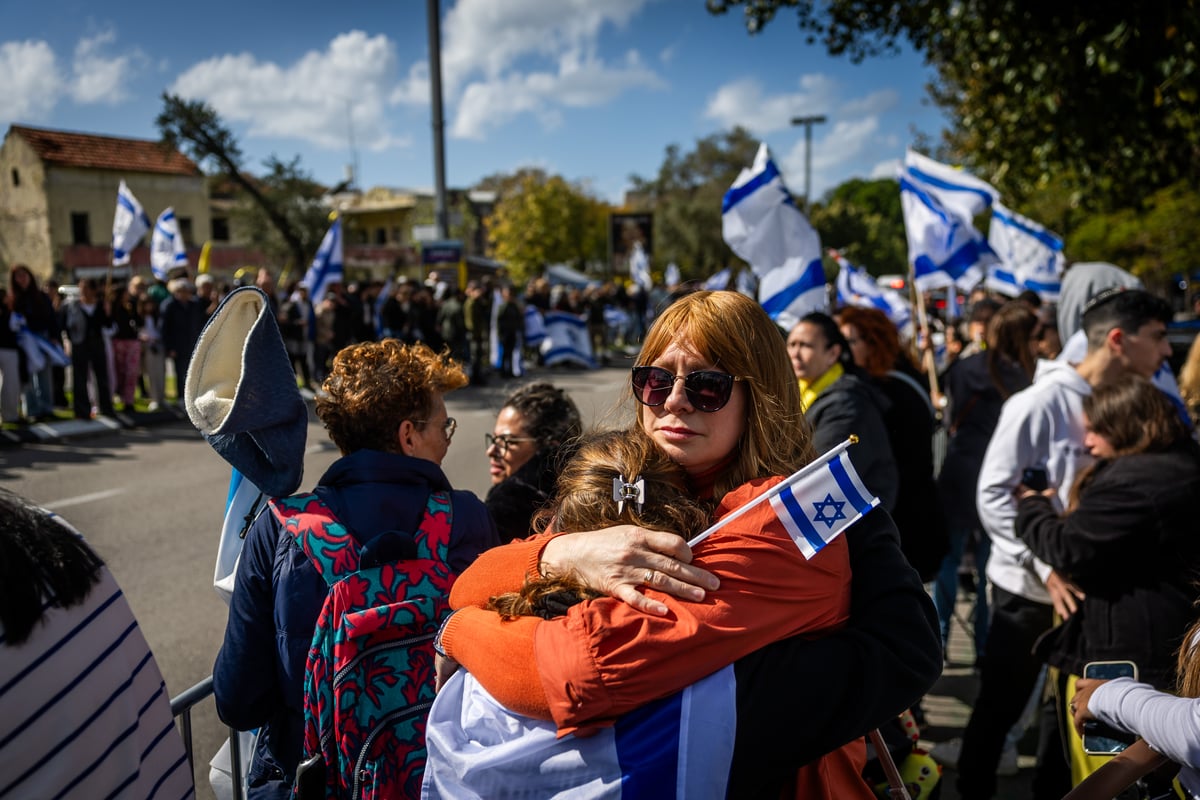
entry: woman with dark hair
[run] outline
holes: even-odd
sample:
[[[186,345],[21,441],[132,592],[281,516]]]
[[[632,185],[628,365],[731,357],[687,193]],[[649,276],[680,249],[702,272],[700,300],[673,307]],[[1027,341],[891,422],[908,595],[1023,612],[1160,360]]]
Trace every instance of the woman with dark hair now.
[[[1195,585],[1200,576],[1200,540],[1195,533],[1195,498],[1200,495],[1200,447],[1192,440],[1171,400],[1144,378],[1131,374],[1099,386],[1083,402],[1086,430],[1084,443],[1096,460],[1078,476],[1070,492],[1070,508],[1064,517],[1054,505],[1057,486],[1041,491],[1019,485],[1016,532],[1036,556],[1065,575],[1085,593],[1075,612],[1038,642],[1036,652],[1059,671],[1058,698],[1073,696],[1075,683],[1089,661],[1127,660],[1136,663],[1138,679],[1160,690],[1175,686],[1175,665],[1171,655],[1195,617]],[[1079,737],[1068,732],[1073,784],[1079,782],[1104,761],[1083,755]]]
[[[51,300],[38,286],[36,278],[28,267],[18,263],[10,269],[9,278],[10,307],[13,314],[19,316],[29,331],[52,341],[58,341],[59,335],[56,314]],[[32,420],[52,419],[54,405],[53,368],[48,359],[43,369],[31,372],[24,393],[27,417]]]
[[[850,345],[835,321],[824,313],[814,312],[804,316],[787,335],[787,352],[800,387],[802,409],[813,430],[813,447],[818,452],[824,452],[852,434],[859,438],[859,442],[850,452],[851,461],[867,486],[890,512],[895,509],[899,494],[900,477],[884,421],[884,414],[890,407],[889,399],[871,381],[867,374],[854,365]]]
[[[892,515],[900,531],[902,551],[925,582],[933,580],[949,547],[948,537],[935,482],[933,459],[933,435],[937,421],[927,389],[920,383],[922,377],[901,345],[898,330],[885,313],[875,308],[845,307],[838,312],[838,322],[856,364],[885,395],[889,403],[882,416],[899,476],[898,496]]]
[[[529,536],[533,515],[553,496],[557,472],[571,453],[573,440],[583,432],[579,410],[566,392],[547,382],[536,382],[516,389],[505,399],[492,433],[485,436],[492,486],[484,502],[495,521],[502,543]]]
[[[990,540],[982,530],[975,503],[976,486],[986,448],[998,421],[1001,407],[1006,399],[1032,383],[1036,361],[1035,354],[1038,317],[1024,305],[1013,302],[1004,305],[989,321],[986,350],[956,361],[943,376],[943,389],[948,400],[943,419],[949,430],[947,454],[937,483],[949,534],[949,552],[943,560],[934,585],[934,602],[938,612],[943,646],[947,643],[959,586],[959,566],[968,543],[973,543],[977,584],[973,628],[977,663],[984,651],[988,625],[988,603],[983,578],[991,547]]]
[[[170,700],[159,668],[125,598],[103,561],[66,522],[0,489],[0,797],[186,797],[194,795],[192,773],[171,713]]]

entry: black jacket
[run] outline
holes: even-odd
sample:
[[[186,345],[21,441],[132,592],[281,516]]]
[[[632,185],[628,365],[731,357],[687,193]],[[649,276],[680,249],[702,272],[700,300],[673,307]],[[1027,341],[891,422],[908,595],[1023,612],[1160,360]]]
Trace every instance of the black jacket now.
[[[854,433],[860,440],[848,450],[851,461],[866,487],[878,496],[883,506],[890,512],[895,508],[899,490],[899,476],[883,420],[883,412],[890,406],[886,396],[867,379],[851,367],[836,381],[821,393],[804,414],[813,429],[813,446],[818,454],[824,453]]]
[[[502,544],[532,535],[531,522],[534,513],[548,503],[554,495],[558,471],[574,452],[574,446],[554,446],[541,449],[512,475],[494,486],[487,493],[485,504],[496,525]]]
[[[935,610],[916,572],[908,565],[900,550],[898,532],[888,513],[878,507],[846,530],[852,574],[850,620],[845,628],[816,640],[798,636],[768,645],[736,662],[738,726],[727,794],[728,798],[777,797],[801,766],[879,727],[916,703],[936,682],[942,671],[942,648]]]
[[[1140,679],[1160,689],[1170,688],[1173,677],[1173,654],[1194,617],[1195,583],[1200,577],[1200,539],[1195,530],[1195,498],[1200,497],[1200,449],[1188,439],[1166,452],[1134,454],[1098,463],[1091,483],[1084,489],[1075,512],[1060,517],[1044,496],[1027,497],[1019,502],[1015,531],[1037,556],[1068,576],[1086,593],[1078,611],[1040,640],[1037,650],[1050,664],[1080,676],[1086,663],[1095,660],[1133,660],[1138,666]]]

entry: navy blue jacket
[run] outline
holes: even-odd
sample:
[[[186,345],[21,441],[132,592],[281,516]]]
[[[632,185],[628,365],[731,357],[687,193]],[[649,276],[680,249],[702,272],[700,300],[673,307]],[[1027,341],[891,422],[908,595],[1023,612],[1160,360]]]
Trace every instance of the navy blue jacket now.
[[[252,798],[287,797],[303,745],[303,685],[307,653],[328,587],[310,561],[269,510],[259,515],[247,534],[238,569],[225,638],[214,667],[214,692],[219,718],[239,731],[263,727],[249,773]],[[452,489],[440,467],[428,460],[364,449],[335,461],[314,490],[362,545],[388,530],[415,531],[431,491]],[[453,491],[449,565],[457,574],[473,562],[479,553],[500,543],[496,529],[483,503],[469,491]]]

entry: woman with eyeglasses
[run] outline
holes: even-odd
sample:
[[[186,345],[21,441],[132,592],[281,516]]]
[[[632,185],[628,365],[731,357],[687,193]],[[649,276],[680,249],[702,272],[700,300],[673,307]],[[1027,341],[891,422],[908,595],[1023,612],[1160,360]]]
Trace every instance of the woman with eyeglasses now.
[[[736,660],[737,735],[727,792],[735,796],[872,797],[859,774],[866,757],[858,738],[923,695],[941,670],[931,606],[917,577],[902,559],[894,526],[882,509],[868,514],[807,561],[766,503],[716,532],[693,552],[678,535],[628,525],[566,535],[545,534],[489,551],[460,577],[450,598],[455,611],[439,633],[439,678],[449,675],[459,662],[500,702],[513,711],[553,721],[561,733],[606,727],[625,714],[682,689]],[[815,457],[782,334],[757,303],[735,292],[697,292],[675,301],[654,322],[631,375],[631,389],[638,404],[635,426],[687,473],[688,487],[720,520]],[[574,605],[564,618],[503,620],[486,606],[490,597],[519,589],[527,579],[568,574],[607,596]],[[778,737],[781,720],[805,721]],[[860,566],[866,583],[858,595]]]
[[[530,535],[532,517],[552,497],[559,466],[570,456],[574,441],[582,432],[580,412],[567,393],[547,382],[537,382],[515,389],[505,400],[496,420],[493,433],[484,435],[492,486],[484,500],[504,543]]]
[[[447,562],[454,573],[464,570],[478,554],[500,542],[484,505],[469,491],[453,491],[441,467],[457,425],[447,414],[444,395],[467,384],[466,376],[456,362],[422,344],[407,345],[393,339],[350,346],[338,352],[316,401],[316,411],[342,455],[321,477],[314,491],[361,546],[398,560],[404,535],[416,532],[432,491],[451,491],[451,530]],[[306,659],[328,586],[312,562],[273,512],[259,514],[247,533],[237,572],[225,637],[214,668],[214,691],[219,718],[239,731],[262,728],[248,773],[249,798],[288,798],[303,748]]]

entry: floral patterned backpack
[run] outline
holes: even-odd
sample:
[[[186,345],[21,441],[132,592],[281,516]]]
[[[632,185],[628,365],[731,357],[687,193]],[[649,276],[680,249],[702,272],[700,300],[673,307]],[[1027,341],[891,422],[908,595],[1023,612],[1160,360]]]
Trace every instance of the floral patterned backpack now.
[[[324,791],[317,794],[331,798],[418,798],[426,759],[425,724],[435,694],[433,638],[449,609],[448,599],[454,576],[447,564],[452,512],[449,493],[431,493],[416,534],[388,531],[361,547],[322,499],[312,493],[271,500],[272,510],[330,586],[316,626],[306,665],[304,758],[303,771],[315,765],[323,767],[308,774],[309,785],[323,774]],[[298,769],[297,789],[304,783]]]

